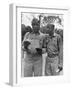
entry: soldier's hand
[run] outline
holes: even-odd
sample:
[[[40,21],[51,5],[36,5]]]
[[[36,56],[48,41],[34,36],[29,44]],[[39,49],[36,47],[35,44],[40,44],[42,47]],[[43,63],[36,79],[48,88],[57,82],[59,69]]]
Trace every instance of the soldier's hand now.
[[[63,70],[63,67],[62,66],[58,66],[59,72]]]

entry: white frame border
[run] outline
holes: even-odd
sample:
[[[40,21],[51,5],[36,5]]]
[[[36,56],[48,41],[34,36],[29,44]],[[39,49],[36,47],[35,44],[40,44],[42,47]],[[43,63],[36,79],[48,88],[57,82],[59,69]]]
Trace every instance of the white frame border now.
[[[65,15],[66,14],[68,16],[69,14],[69,9],[68,8],[62,9],[64,8],[56,8],[58,7],[54,8],[46,8],[32,7],[24,7],[23,5],[15,4],[11,4],[10,7],[10,48],[13,48],[11,49],[10,50],[10,62],[9,66],[10,64],[9,81],[10,79],[9,83],[12,85],[21,85],[28,84],[26,85],[30,84],[31,84],[31,85],[36,83],[39,84],[45,84],[52,83],[50,84],[57,82],[55,83],[69,82],[70,80],[69,75],[70,73],[70,71],[68,75],[67,73],[66,71],[67,76],[66,74],[66,76],[54,76],[49,78],[50,77],[45,77],[39,78],[41,77],[24,78],[23,80],[23,78],[19,76],[18,72],[19,66],[18,68],[19,61],[17,64],[17,43],[16,45],[17,41],[17,36],[18,32],[17,34],[17,28],[18,28],[16,24],[17,24],[17,13],[18,13],[22,12],[21,7],[28,8],[33,8],[39,10],[37,9],[42,9],[43,10],[44,9],[48,11],[48,9],[55,9],[57,10],[55,11],[60,10],[59,13],[61,13]],[[63,32],[66,33],[67,31],[68,26],[65,27],[66,31]],[[17,12],[17,8],[20,8],[19,12]],[[66,22],[67,20],[68,22],[68,17],[67,16]],[[64,36],[66,37],[65,33]],[[67,66],[66,64],[65,69]],[[42,11],[43,13],[45,12],[43,11]],[[68,65],[69,65],[69,64],[67,61]],[[60,77],[60,79],[57,78]],[[52,80],[49,79],[51,78]],[[60,12],[61,11],[63,12]],[[67,26],[67,23],[66,24]],[[68,69],[67,70],[68,72]]]

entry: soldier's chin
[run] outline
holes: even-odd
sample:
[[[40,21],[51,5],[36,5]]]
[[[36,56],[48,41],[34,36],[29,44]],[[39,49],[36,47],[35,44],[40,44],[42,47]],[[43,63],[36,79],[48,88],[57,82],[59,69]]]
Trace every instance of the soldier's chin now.
[[[54,33],[49,33],[50,36],[53,36]]]
[[[35,33],[39,33],[39,31],[34,31]]]
[[[39,32],[39,28],[35,28],[34,31],[35,32]]]

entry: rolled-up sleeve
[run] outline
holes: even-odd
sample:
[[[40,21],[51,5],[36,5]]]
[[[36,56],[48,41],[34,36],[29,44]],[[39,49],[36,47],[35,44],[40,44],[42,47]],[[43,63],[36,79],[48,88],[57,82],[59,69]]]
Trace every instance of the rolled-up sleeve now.
[[[23,42],[22,40],[22,45],[21,45],[23,50],[25,50],[24,45],[24,41],[27,41],[29,33],[30,32],[27,32],[24,37]]]

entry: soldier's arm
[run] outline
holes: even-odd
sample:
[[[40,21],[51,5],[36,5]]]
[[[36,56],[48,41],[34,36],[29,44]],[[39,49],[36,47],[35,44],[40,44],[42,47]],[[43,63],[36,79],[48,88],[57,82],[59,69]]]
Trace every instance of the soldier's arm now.
[[[47,39],[48,35],[45,35],[43,39],[42,51],[43,54],[47,52],[47,48],[48,38]]]
[[[21,48],[22,46],[22,50],[26,51],[27,50],[24,46],[24,42],[27,41],[27,40],[29,33],[28,31],[25,35],[23,40],[22,43]]]
[[[59,55],[59,66],[62,67],[63,67],[63,43],[61,37],[58,37],[58,43],[59,53],[58,57]]]
[[[32,54],[36,53],[36,50],[34,49],[29,41],[29,32],[27,33],[26,34],[23,40],[22,45],[22,49],[28,53]]]

